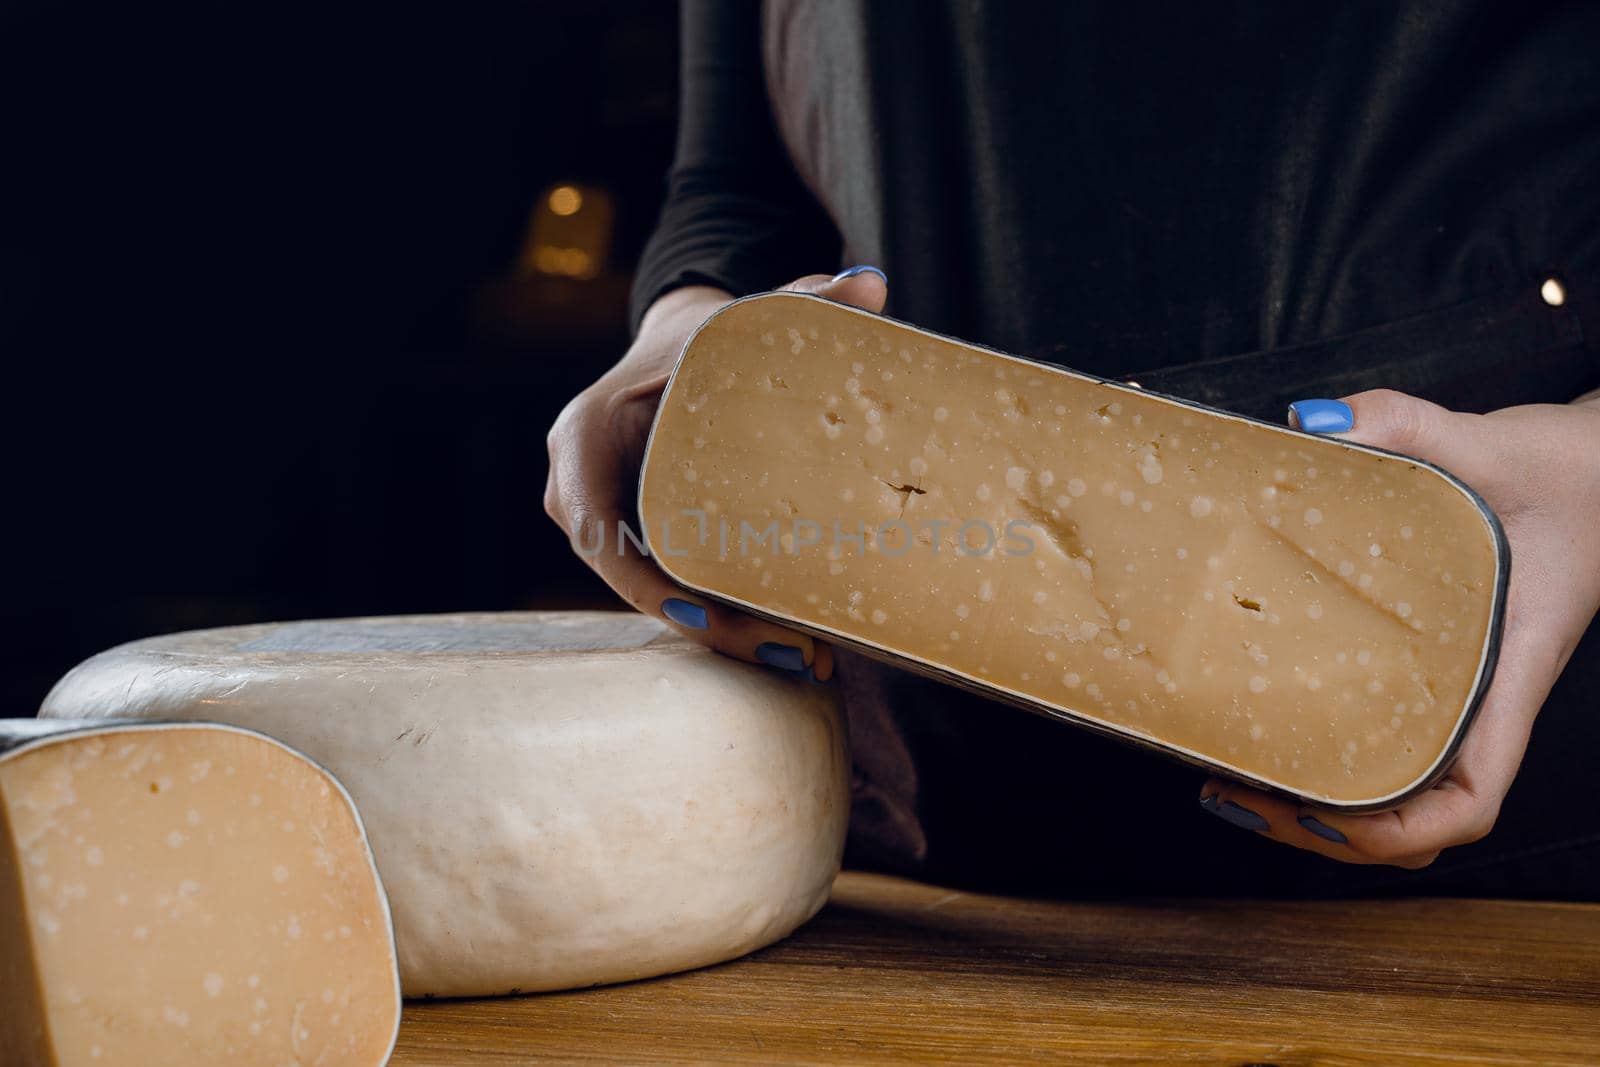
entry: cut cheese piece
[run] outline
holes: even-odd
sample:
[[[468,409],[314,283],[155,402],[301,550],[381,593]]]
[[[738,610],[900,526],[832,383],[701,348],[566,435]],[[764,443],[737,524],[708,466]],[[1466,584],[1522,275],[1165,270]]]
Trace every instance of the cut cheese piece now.
[[[228,726],[12,721],[0,721],[0,969],[6,1005],[0,1016],[0,1062],[8,1064],[383,1064],[393,1048],[400,1017],[400,993],[393,935],[385,899],[357,813],[337,781],[310,760],[273,739]]]
[[[685,587],[1041,712],[1107,731],[1255,784],[1351,811],[1390,806],[1441,774],[1492,673],[1508,563],[1503,535],[1489,510],[1457,480],[1416,460],[1265,424],[968,345],[817,297],[782,292],[738,300],[709,319],[689,342],[663,398],[641,476],[640,517],[656,563]]]
[[[822,906],[840,863],[849,805],[846,736],[832,689],[721,657],[640,614],[581,612],[337,620],[203,631],[141,641],[103,653],[74,669],[47,697],[41,715],[220,719],[261,730],[301,748],[338,774],[361,808],[393,908],[404,988],[408,996],[461,996],[553,989],[634,979],[726,960],[782,937]]]

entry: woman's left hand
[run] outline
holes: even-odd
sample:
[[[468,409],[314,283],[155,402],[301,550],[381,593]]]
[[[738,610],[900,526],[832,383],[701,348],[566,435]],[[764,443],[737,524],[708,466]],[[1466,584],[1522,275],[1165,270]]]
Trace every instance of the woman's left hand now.
[[[1476,490],[1499,516],[1511,548],[1512,563],[1502,645],[1493,682],[1449,772],[1433,787],[1390,811],[1368,815],[1336,815],[1221,779],[1207,781],[1200,796],[1207,809],[1237,824],[1257,829],[1264,819],[1266,837],[1348,862],[1423,868],[1447,848],[1476,841],[1489,833],[1520,765],[1536,715],[1600,605],[1600,400],[1587,398],[1567,405],[1527,405],[1476,415],[1454,412],[1402,393],[1380,390],[1347,397],[1354,427],[1335,436],[1411,455],[1445,468]],[[1342,411],[1333,406],[1332,429],[1340,428]]]

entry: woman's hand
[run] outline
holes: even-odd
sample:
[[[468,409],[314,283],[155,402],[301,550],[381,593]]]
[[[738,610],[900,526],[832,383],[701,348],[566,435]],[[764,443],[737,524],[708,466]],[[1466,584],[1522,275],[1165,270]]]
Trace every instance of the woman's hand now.
[[[1446,848],[1475,841],[1488,834],[1520,765],[1535,716],[1600,605],[1600,401],[1587,397],[1568,405],[1527,405],[1479,416],[1453,412],[1405,394],[1381,390],[1347,397],[1353,428],[1336,401],[1313,401],[1294,406],[1301,427],[1415,456],[1449,470],[1477,491],[1499,516],[1511,547],[1512,564],[1503,639],[1494,680],[1450,770],[1435,786],[1393,810],[1371,815],[1334,815],[1220,779],[1208,781],[1201,792],[1203,806],[1230,821],[1283,842],[1352,863],[1386,863],[1415,869],[1428,865]]]
[[[733,299],[726,291],[704,285],[675,289],[656,301],[644,316],[638,337],[620,361],[566,406],[548,434],[549,471],[544,500],[546,511],[567,533],[588,564],[624,599],[640,611],[665,619],[693,639],[734,657],[799,671],[809,668],[819,681],[831,676],[832,658],[827,646],[805,635],[694,596],[673,584],[627,540],[619,541],[618,522],[634,527],[637,481],[648,434],[664,388],[683,345],[703,320]],[[783,288],[817,294],[878,313],[888,296],[884,276],[874,268],[856,268],[831,278],[825,275],[806,276]]]

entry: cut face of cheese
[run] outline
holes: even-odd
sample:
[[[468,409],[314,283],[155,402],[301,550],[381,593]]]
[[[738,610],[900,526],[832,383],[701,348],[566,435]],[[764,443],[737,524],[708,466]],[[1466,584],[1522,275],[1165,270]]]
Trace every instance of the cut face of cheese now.
[[[849,762],[843,724],[833,690],[717,655],[637,613],[575,612],[315,621],[171,635],[111,649],[74,669],[47,697],[41,716],[215,719],[255,728],[297,746],[338,775],[360,807],[393,909],[404,991],[411,996],[466,996],[553,989],[629,980],[720,962],[782,938],[822,906],[840,864],[849,806]]]
[[[277,1065],[284,1063],[383,1064],[393,1047],[400,1016],[398,973],[389,914],[360,820],[339,783],[310,760],[268,737],[225,726],[12,721],[0,723],[0,969],[7,1004],[0,1014],[0,1063],[33,1065],[212,1063]]]
[[[1418,461],[1237,417],[982,349],[816,297],[778,292],[734,302],[707,321],[689,342],[662,401],[641,476],[640,518],[656,563],[685,587],[1041,712],[1112,733],[1261,786],[1348,811],[1391,806],[1441,773],[1490,678],[1507,569],[1504,537],[1484,505],[1455,479]]]

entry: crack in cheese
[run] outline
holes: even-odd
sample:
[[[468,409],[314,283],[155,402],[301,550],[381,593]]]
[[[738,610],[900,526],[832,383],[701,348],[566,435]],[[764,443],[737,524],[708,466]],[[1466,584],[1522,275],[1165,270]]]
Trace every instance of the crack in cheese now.
[[[202,631],[141,641],[102,653],[74,669],[46,698],[41,716],[217,719],[261,730],[307,752],[339,776],[361,809],[393,909],[403,988],[408,996],[469,996],[565,988],[629,980],[720,962],[782,938],[821,907],[840,864],[849,806],[849,759],[834,691],[717,655],[643,615],[608,611],[329,620]]]
[[[18,722],[0,723],[0,969],[7,1004],[0,1018],[0,1062],[11,1064],[305,1063],[382,1064],[393,1047],[400,1015],[398,972],[389,915],[362,827],[349,798],[327,771],[270,738],[226,726]]]
[[[739,300],[712,317],[689,342],[661,403],[641,479],[640,516],[656,562],[683,585],[1063,717],[1098,725],[1238,777],[1332,805],[1379,807],[1422,785],[1443,763],[1489,675],[1503,579],[1498,524],[1458,482],[1416,461],[1238,418],[963,344],[846,306],[799,294],[771,294]]]

